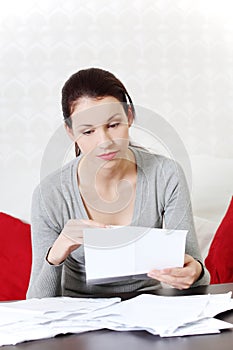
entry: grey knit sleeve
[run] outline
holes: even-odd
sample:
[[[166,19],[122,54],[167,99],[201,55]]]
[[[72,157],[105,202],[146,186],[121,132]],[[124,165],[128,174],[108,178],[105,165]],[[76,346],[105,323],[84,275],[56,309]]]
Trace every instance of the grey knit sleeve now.
[[[209,284],[210,278],[209,273],[204,266],[203,259],[201,255],[200,250],[198,243],[194,225],[192,209],[190,196],[188,187],[184,173],[180,165],[173,161],[168,160],[170,161],[166,161],[163,167],[163,175],[166,179],[166,185],[164,193],[165,193],[164,204],[165,202],[164,211],[164,220],[166,228],[177,229],[181,229],[188,230],[187,238],[186,243],[186,254],[188,254],[203,264],[204,270],[201,278],[196,281],[193,286]]]
[[[49,216],[48,208],[46,208],[45,200],[41,193],[41,188],[39,185],[35,190],[32,197],[31,220],[32,244],[32,268],[28,291],[27,292],[27,298],[37,298],[57,296],[61,295],[61,287],[62,265],[56,266],[51,265],[47,262],[46,257],[48,251],[60,233],[59,228],[55,226],[50,219]]]

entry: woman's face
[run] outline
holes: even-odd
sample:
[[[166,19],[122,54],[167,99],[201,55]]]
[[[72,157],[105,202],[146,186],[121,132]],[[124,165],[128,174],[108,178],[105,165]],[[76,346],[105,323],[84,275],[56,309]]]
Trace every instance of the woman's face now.
[[[121,103],[115,98],[111,96],[96,99],[85,97],[80,98],[73,106],[71,117],[72,121],[72,129],[66,128],[70,136],[78,145],[82,154],[87,157],[92,161],[99,163],[113,163],[115,161],[125,157],[128,150],[129,142],[129,128],[133,121],[133,117],[130,108],[127,116]]]

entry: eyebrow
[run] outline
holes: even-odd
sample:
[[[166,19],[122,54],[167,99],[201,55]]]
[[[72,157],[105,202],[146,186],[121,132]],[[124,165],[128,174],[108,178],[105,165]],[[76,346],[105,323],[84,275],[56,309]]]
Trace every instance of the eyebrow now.
[[[83,125],[79,125],[78,128],[85,127],[92,127],[95,125],[87,124],[81,124]],[[118,113],[116,113],[113,115],[109,118],[108,117],[107,123],[112,120],[112,119],[118,115],[120,114]]]

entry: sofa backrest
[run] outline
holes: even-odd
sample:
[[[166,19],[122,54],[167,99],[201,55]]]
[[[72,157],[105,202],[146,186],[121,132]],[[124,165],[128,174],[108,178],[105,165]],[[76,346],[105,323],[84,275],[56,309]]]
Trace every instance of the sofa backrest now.
[[[29,224],[7,214],[0,212],[0,245],[1,249],[0,260],[0,301],[13,300],[20,300],[25,299],[30,277],[32,259],[31,242],[31,232]]]

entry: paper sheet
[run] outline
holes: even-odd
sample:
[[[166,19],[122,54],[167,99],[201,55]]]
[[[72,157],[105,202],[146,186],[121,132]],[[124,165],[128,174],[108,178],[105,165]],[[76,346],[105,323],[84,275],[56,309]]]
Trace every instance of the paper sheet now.
[[[26,341],[40,339],[51,338],[58,334],[77,333],[96,330],[105,328],[118,331],[146,330],[152,334],[164,337],[169,337],[182,336],[196,334],[204,334],[219,333],[221,329],[233,328],[232,324],[212,318],[214,314],[233,309],[233,301],[230,293],[215,295],[203,295],[171,297],[166,297],[147,294],[143,294],[132,299],[121,302],[119,298],[73,298],[63,297],[25,300],[17,302],[3,303],[0,306],[0,318],[1,322],[0,333],[0,346],[5,345],[14,345]]]
[[[92,228],[84,230],[84,246],[86,273],[86,278],[89,283],[94,283],[109,282],[134,276],[138,279],[138,274],[147,278],[146,275],[152,268],[161,269],[171,267],[182,267],[184,262],[185,246],[187,231],[183,230],[169,230],[152,228],[126,226],[122,227],[100,229]]]

